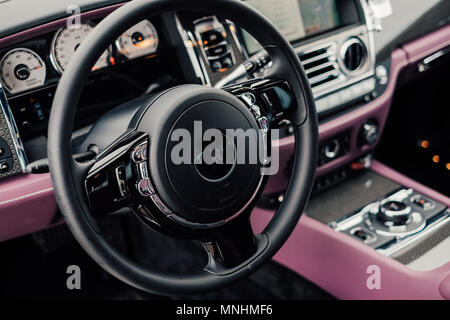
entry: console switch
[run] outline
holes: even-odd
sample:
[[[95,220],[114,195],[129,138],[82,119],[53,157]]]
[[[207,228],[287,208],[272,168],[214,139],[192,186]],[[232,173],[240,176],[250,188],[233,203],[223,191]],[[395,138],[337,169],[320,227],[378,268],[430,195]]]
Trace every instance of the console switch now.
[[[433,209],[435,205],[433,201],[429,200],[424,197],[420,195],[414,195],[410,200],[412,203],[420,207],[424,210],[427,211]]]
[[[9,166],[7,162],[5,160],[4,162],[0,162],[0,173],[3,174],[7,172],[8,172],[9,168]]]
[[[115,169],[115,174],[119,190],[120,195],[121,197],[125,197],[128,193],[127,187],[126,184],[126,171],[125,166],[121,165]]]
[[[351,233],[356,237],[365,243],[371,242],[375,240],[376,240],[376,236],[372,233],[368,231],[361,228],[357,228],[353,230],[352,231]]]

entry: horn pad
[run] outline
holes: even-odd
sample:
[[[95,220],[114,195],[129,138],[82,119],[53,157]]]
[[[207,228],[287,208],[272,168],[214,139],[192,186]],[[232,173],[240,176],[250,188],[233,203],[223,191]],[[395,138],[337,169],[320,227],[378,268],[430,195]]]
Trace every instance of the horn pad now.
[[[259,127],[255,118],[242,101],[225,91],[196,85],[186,85],[174,88],[158,97],[144,112],[139,121],[138,130],[147,132],[150,137],[149,165],[151,178],[158,196],[175,214],[190,222],[197,223],[216,223],[227,219],[244,209],[254,197],[262,180],[258,143],[251,143],[250,135],[257,135]],[[215,129],[215,138],[202,139],[209,129]],[[234,138],[230,135],[230,130],[235,133]],[[213,164],[205,163],[212,160]],[[211,142],[215,142],[213,148]]]

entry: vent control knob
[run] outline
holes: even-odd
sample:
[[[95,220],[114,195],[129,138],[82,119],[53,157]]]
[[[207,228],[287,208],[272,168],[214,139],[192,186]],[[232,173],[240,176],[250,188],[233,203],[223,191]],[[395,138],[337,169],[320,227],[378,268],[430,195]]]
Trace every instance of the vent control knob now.
[[[379,130],[378,125],[375,124],[371,122],[365,122],[361,128],[358,139],[358,143],[360,147],[365,145],[369,145],[369,146],[373,145],[377,141],[379,134]]]

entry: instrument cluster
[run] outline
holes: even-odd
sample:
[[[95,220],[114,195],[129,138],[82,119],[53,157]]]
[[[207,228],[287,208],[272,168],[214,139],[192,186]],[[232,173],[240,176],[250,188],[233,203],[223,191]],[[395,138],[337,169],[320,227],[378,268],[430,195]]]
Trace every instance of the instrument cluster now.
[[[40,87],[44,85],[46,80],[48,69],[44,61],[45,59],[36,52],[28,48],[18,47],[7,52],[0,58],[0,81],[4,88],[11,94],[15,94]],[[155,26],[148,20],[143,20],[123,33],[100,57],[96,64],[93,66],[92,71],[100,70],[115,65],[118,61],[125,60],[129,60],[154,54],[158,48],[159,38]],[[96,25],[92,22],[86,22],[74,27],[65,27],[56,31],[53,36],[49,53],[49,59],[51,63],[51,67],[60,75],[64,72],[75,52],[83,41]]]

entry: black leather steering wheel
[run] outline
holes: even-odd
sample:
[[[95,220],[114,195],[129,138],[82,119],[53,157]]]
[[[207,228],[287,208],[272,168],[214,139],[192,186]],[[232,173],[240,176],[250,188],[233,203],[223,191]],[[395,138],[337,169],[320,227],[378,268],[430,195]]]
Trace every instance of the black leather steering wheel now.
[[[233,0],[135,0],[118,9],[98,24],[78,49],[60,80],[51,112],[48,136],[48,150],[50,169],[57,202],[70,229],[81,245],[96,262],[112,275],[133,286],[154,293],[168,295],[185,295],[218,288],[249,275],[277,252],[288,238],[298,222],[308,200],[315,174],[318,144],[318,126],[313,96],[302,66],[291,46],[277,29],[263,16],[242,1]],[[97,58],[123,32],[138,22],[152,16],[175,11],[196,11],[219,15],[228,19],[247,30],[270,54],[273,64],[267,76],[220,90],[198,85],[184,85],[175,87],[153,96],[145,96],[129,102],[107,114],[95,125],[82,145],[83,150],[95,144],[100,151],[94,160],[83,162],[74,161],[71,139],[76,109],[84,84]],[[262,129],[274,128],[284,118],[294,124],[295,142],[295,154],[292,176],[282,204],[264,231],[255,235],[248,220],[266,180],[260,176],[261,164],[238,164],[224,174],[223,168],[199,167],[195,164],[175,165],[168,160],[173,143],[169,137],[177,127],[193,130],[193,121],[202,120],[205,128]],[[143,223],[161,232],[200,241],[210,255],[208,265],[200,273],[185,275],[160,273],[144,267],[121,254],[106,241],[98,222],[109,213],[123,207],[129,207]],[[257,102],[251,106],[241,96],[251,92]],[[260,114],[250,111],[256,104]]]

